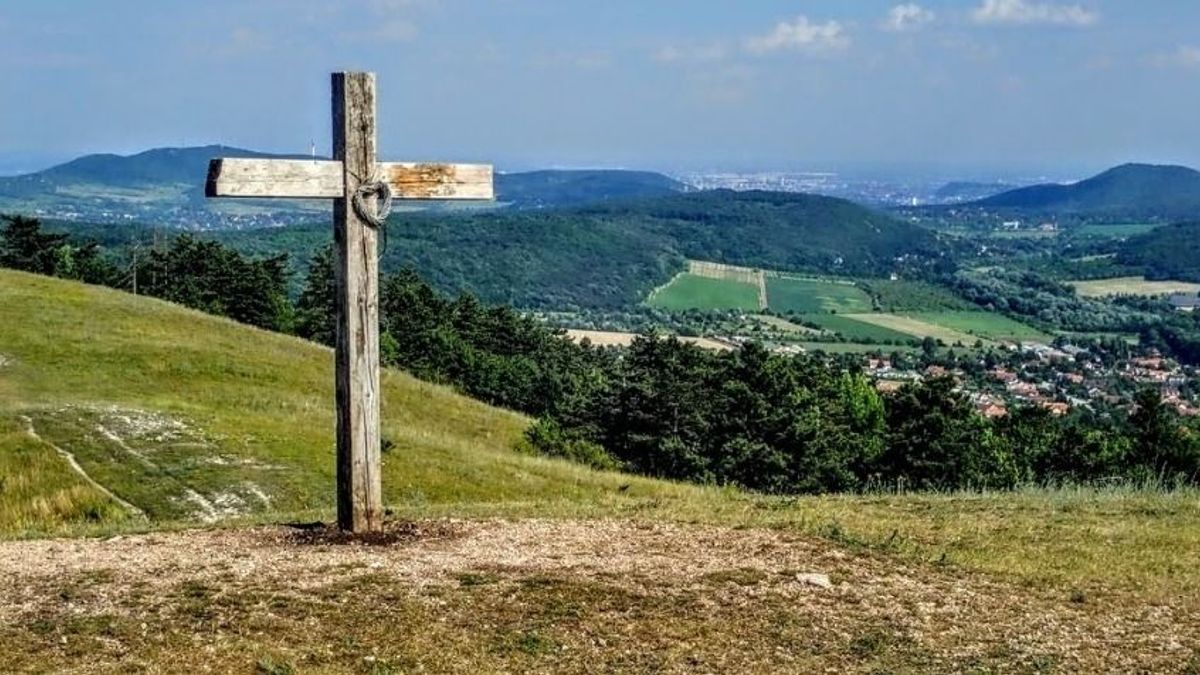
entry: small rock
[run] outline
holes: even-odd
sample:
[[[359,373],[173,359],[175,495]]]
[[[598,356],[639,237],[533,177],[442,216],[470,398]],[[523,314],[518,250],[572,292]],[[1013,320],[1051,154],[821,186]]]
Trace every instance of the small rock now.
[[[828,589],[834,587],[828,575],[816,573],[802,573],[796,575],[796,581],[802,584],[809,585],[821,588]]]

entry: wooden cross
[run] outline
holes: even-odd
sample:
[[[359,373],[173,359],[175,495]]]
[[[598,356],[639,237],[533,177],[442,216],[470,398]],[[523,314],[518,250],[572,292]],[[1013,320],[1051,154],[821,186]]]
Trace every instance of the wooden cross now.
[[[374,73],[334,73],[332,77],[333,160],[215,159],[210,164],[206,188],[207,197],[332,198],[337,261],[335,269],[337,329],[336,351],[337,461],[337,516],[340,529],[356,533],[378,531],[382,526],[378,289],[377,229],[356,211],[354,200],[361,186],[377,181],[386,183],[394,199],[417,200],[489,200],[493,198],[492,166],[484,165],[376,162],[376,98]],[[360,197],[360,205],[371,214],[376,213],[376,196]]]

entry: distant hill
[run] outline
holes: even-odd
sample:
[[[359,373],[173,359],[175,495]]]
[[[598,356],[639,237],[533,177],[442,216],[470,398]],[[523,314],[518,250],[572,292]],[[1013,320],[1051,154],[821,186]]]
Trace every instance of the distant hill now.
[[[112,154],[92,154],[34,173],[22,176],[0,178],[0,194],[23,190],[40,190],[53,189],[73,183],[83,183],[127,188],[179,183],[195,185],[202,190],[210,158],[219,157],[270,158],[301,158],[301,155],[276,155],[220,145],[174,148],[158,148],[127,156]]]
[[[965,181],[953,181],[944,185],[935,192],[934,197],[938,203],[957,203],[978,200],[1011,190],[1013,186],[1005,183],[988,183]]]
[[[383,262],[385,269],[411,265],[443,292],[469,291],[487,301],[511,304],[521,308],[624,307],[636,304],[683,267],[687,258],[774,269],[865,276],[885,276],[890,272],[943,263],[947,245],[930,231],[841,199],[804,194],[720,191],[698,192],[556,210],[511,210],[466,214],[441,213],[407,214],[393,218]],[[222,233],[215,236],[245,252],[262,255],[288,252],[301,262],[331,239],[328,223],[315,223],[303,226]]]
[[[501,173],[496,176],[497,200],[521,208],[544,208],[604,201],[667,195],[687,190],[688,186],[664,175],[651,172],[620,170],[542,170],[522,173]]]
[[[997,208],[1010,208],[1053,213],[1120,216],[1170,219],[1200,217],[1200,172],[1181,166],[1126,164],[1077,183],[1038,185],[1009,191],[973,202],[974,205]]]
[[[1127,265],[1143,267],[1148,278],[1200,281],[1200,220],[1160,227],[1144,234],[1132,237],[1122,244],[1117,254],[1117,262]]]
[[[31,174],[0,178],[0,212],[15,212],[98,222],[142,221],[201,229],[289,224],[328,208],[324,203],[289,200],[206,200],[202,194],[209,160],[215,157],[304,158],[308,155],[278,155],[219,145],[196,147],[154,149],[132,155],[92,154]],[[497,174],[498,203],[517,208],[546,208],[669,194],[687,189],[685,185],[657,173],[616,170],[557,171]]]

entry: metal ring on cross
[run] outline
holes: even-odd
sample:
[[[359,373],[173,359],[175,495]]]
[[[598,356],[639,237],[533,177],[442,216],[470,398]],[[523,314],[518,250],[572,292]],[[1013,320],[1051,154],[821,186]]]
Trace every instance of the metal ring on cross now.
[[[370,181],[362,183],[353,194],[352,206],[357,216],[371,226],[377,229],[384,226],[391,209],[393,196],[390,187],[386,181],[376,178]],[[378,199],[373,213],[367,206],[366,199],[372,196]]]

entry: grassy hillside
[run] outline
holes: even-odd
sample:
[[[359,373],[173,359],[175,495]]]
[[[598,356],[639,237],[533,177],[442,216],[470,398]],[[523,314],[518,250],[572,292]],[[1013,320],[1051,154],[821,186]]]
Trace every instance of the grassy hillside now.
[[[0,535],[141,520],[202,522],[267,512],[299,512],[330,508],[333,482],[332,352],[290,337],[268,333],[154,300],[48,278],[2,270],[0,280]],[[665,489],[660,483],[587,471],[574,465],[526,456],[512,451],[527,421],[521,416],[487,406],[397,372],[384,373],[384,436],[394,444],[385,455],[385,499],[393,507],[565,500],[601,500],[623,484],[635,496],[650,484],[657,495]],[[70,453],[88,475],[129,506],[123,507],[71,469],[59,452]]]
[[[1079,182],[1067,185],[1056,184],[1038,185],[1009,191],[974,202],[978,206],[1022,209],[1069,214],[1148,216],[1162,218],[1193,217],[1200,212],[1200,173],[1187,167],[1138,164],[1125,164]]]

